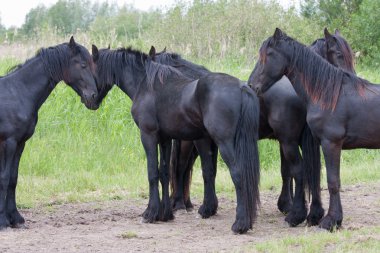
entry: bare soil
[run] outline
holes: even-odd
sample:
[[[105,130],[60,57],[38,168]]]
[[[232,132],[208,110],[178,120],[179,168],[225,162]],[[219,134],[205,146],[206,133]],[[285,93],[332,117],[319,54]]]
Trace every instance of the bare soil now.
[[[301,225],[295,228],[288,227],[284,220],[284,215],[277,210],[276,204],[278,192],[262,192],[261,197],[261,210],[253,229],[245,235],[234,235],[230,229],[235,217],[235,202],[224,197],[219,199],[218,215],[208,219],[201,219],[197,213],[198,205],[196,205],[194,211],[190,212],[183,211],[177,212],[175,220],[165,223],[148,224],[142,223],[140,215],[144,210],[148,201],[143,199],[131,200],[118,200],[112,201],[59,205],[21,210],[22,215],[26,218],[28,229],[13,229],[9,228],[0,232],[0,252],[144,252],[192,252],[241,251],[247,244],[300,234],[321,232],[321,230]],[[343,187],[341,195],[343,204],[344,214],[343,229],[356,229],[364,227],[380,226],[380,183],[366,185],[356,185]],[[328,191],[323,190],[324,207],[328,207]],[[200,204],[201,200],[194,200],[194,204]]]

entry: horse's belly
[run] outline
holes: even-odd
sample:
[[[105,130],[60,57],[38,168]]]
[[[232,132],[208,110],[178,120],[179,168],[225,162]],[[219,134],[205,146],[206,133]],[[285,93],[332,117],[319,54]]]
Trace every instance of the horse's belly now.
[[[163,126],[159,127],[162,134],[173,139],[190,140],[195,140],[200,139],[207,135],[206,131],[204,129],[197,127],[177,122],[177,123],[173,122],[171,126],[167,126],[167,127]]]
[[[360,148],[375,149],[379,149],[380,147],[380,128],[378,132],[372,130],[366,131],[366,129],[361,130],[363,131],[358,131],[354,133],[348,133],[344,139],[343,144],[343,149],[353,149]]]

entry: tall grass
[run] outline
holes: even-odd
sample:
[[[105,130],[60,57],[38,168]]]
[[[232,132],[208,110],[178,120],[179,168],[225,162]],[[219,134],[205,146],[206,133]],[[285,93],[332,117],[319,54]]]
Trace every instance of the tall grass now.
[[[98,111],[87,110],[80,102],[80,98],[65,83],[60,83],[53,92],[42,107],[39,113],[39,119],[34,136],[28,141],[21,160],[17,193],[18,205],[25,207],[31,207],[37,205],[48,205],[54,203],[99,200],[117,198],[144,197],[148,195],[145,153],[140,142],[139,131],[132,119],[130,112],[131,102],[127,96],[117,88],[113,89],[107,97]],[[380,152],[376,150],[356,150],[352,151],[344,151],[342,157],[342,175],[343,185],[361,182],[378,181],[380,177]],[[271,189],[278,191],[281,185],[278,143],[274,141],[262,140],[259,144],[262,173],[261,188],[265,190]],[[228,73],[246,80],[252,66],[241,65],[238,61],[228,62],[202,61],[209,69]],[[230,178],[228,170],[221,159],[219,159],[217,181],[217,192],[230,196],[234,196],[234,188]],[[203,183],[199,161],[195,167],[193,182],[193,195],[201,197],[203,189]],[[14,59],[1,59],[0,64],[0,71],[3,73],[18,61]],[[373,71],[365,71],[359,68],[359,73],[373,81],[380,80],[380,75]]]

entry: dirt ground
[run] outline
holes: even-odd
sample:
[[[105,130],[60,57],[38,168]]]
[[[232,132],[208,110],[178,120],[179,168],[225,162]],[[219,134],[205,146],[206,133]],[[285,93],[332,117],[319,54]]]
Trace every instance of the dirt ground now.
[[[202,219],[198,216],[196,210],[200,205],[196,205],[194,211],[190,212],[183,211],[177,212],[175,220],[167,223],[159,222],[155,224],[142,224],[140,215],[145,208],[147,200],[119,200],[103,202],[58,205],[54,206],[23,210],[21,212],[27,220],[28,229],[14,229],[8,228],[0,233],[0,252],[144,252],[207,252],[229,252],[234,250],[239,251],[249,244],[292,235],[321,232],[318,228],[309,228],[304,225],[293,228],[288,227],[284,221],[284,216],[276,209],[277,192],[262,192],[261,197],[262,206],[254,228],[245,235],[234,235],[230,230],[235,214],[235,202],[224,198],[219,198],[219,207],[217,215],[209,219]],[[344,214],[343,229],[353,229],[380,225],[380,184],[343,186],[341,195],[343,204]],[[328,201],[327,190],[323,191],[324,206],[326,209]],[[194,204],[199,204],[201,200],[193,200]]]

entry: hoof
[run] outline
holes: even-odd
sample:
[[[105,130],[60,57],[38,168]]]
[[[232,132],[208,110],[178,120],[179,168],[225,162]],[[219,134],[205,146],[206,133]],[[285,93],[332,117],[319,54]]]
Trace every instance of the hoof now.
[[[236,220],[234,224],[232,226],[231,230],[236,234],[242,234],[246,233],[249,229],[252,229],[252,225],[247,218],[243,220]]]
[[[174,219],[173,210],[170,204],[170,202],[167,204],[166,204],[163,202],[162,201],[160,208],[160,216],[159,220],[165,222],[169,221]]]
[[[287,214],[291,211],[293,203],[291,202],[293,201],[282,199],[280,195],[280,198],[279,198],[277,203],[278,209],[280,212],[286,215]]]
[[[17,229],[29,229],[29,227],[24,223],[19,223],[17,224],[11,224],[11,227]]]
[[[307,214],[307,210],[305,209],[302,209],[298,210],[293,210],[286,216],[285,221],[290,225],[288,226],[294,227],[300,224],[305,221]]]
[[[10,223],[8,219],[4,218],[0,220],[0,231],[3,230],[7,229],[7,227],[10,227]]]
[[[327,230],[331,232],[333,232],[335,231],[341,227],[342,220],[338,221],[332,217],[332,216],[328,214],[322,219],[319,225],[320,228]]]
[[[142,215],[143,221],[145,223],[153,223],[159,220],[159,208],[152,208],[148,206],[147,208]]]
[[[324,215],[324,209],[322,207],[316,208],[311,207],[311,209],[309,215],[307,217],[307,222],[308,226],[315,226],[319,224]]]
[[[14,228],[25,228],[25,220],[17,210],[8,215],[8,219],[11,227]]]
[[[189,213],[190,212],[193,211],[194,207],[191,201],[190,200],[189,198],[185,203],[186,209]]]
[[[201,216],[203,218],[208,218],[216,214],[217,212],[217,205],[211,206],[207,206],[204,204],[202,204],[199,209],[198,212]]]
[[[187,209],[184,203],[180,201],[175,201],[174,203],[173,201],[172,207],[174,211],[180,210]]]

